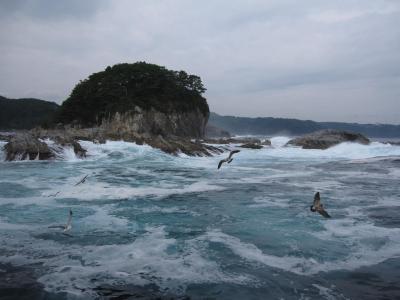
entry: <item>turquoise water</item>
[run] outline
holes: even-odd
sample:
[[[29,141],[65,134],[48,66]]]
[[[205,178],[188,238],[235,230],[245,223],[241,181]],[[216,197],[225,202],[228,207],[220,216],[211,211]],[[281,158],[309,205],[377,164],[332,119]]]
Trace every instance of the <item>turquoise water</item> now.
[[[106,290],[113,292],[138,293],[144,298],[156,295],[160,297],[189,297],[193,299],[323,299],[395,298],[400,296],[399,268],[400,264],[400,147],[374,143],[370,145],[343,144],[327,150],[307,150],[281,147],[288,139],[281,137],[272,139],[274,147],[260,150],[243,150],[235,156],[233,162],[217,170],[218,161],[227,153],[214,157],[174,157],[148,147],[122,142],[108,142],[103,145],[81,142],[91,156],[83,160],[75,158],[71,149],[66,149],[57,161],[0,162],[0,263],[34,270],[36,281],[53,298],[85,299],[98,298]],[[332,219],[327,220],[309,210],[315,191],[320,191],[322,200]],[[66,223],[69,208],[73,211],[72,229],[67,236],[48,226]],[[74,186],[84,175],[89,175],[85,183]]]

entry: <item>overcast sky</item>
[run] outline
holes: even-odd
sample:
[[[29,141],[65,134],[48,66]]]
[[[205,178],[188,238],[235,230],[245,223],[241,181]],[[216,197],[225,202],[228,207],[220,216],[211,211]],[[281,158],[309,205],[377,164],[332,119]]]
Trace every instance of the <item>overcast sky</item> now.
[[[146,61],[201,76],[207,90],[205,95],[212,111],[225,115],[289,117],[314,120],[383,123],[400,123],[400,0],[263,0],[255,1],[215,0],[206,1],[172,0],[114,0],[42,0],[0,0],[0,95],[14,98],[35,97],[60,103],[65,100],[77,82],[94,72],[101,71],[108,65],[124,62]]]

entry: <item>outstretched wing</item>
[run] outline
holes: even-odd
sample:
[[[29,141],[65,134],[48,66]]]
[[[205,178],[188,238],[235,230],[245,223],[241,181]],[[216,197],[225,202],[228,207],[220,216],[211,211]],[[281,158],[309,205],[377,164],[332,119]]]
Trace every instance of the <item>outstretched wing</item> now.
[[[331,216],[323,209],[319,209],[318,212],[319,213],[326,218],[331,218]]]
[[[221,160],[218,165],[218,168],[219,170],[222,165],[226,160],[224,159],[225,160]]]
[[[233,155],[234,154],[240,152],[240,150],[234,150],[232,151],[231,151],[229,155],[228,160],[230,160]]]
[[[78,184],[84,183],[86,179],[89,175],[85,175],[79,182],[75,184],[75,186],[80,185]]]
[[[72,220],[72,211],[70,208],[69,215],[66,225],[65,224],[65,228],[66,228],[70,227]]]
[[[319,207],[320,205],[320,194],[321,193],[317,192],[314,197],[314,199],[313,206],[315,207]]]
[[[56,193],[48,195],[47,197],[56,197],[60,192],[61,191],[57,191]]]

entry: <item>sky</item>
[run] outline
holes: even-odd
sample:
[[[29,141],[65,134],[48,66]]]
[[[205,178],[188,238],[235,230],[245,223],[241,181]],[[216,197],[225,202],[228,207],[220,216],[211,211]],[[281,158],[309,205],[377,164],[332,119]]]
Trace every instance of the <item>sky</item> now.
[[[161,65],[174,70],[183,70],[201,77],[207,89],[205,94],[211,110],[223,115],[258,117],[266,116],[331,121],[400,124],[400,0],[252,0],[248,1],[226,0],[197,1],[191,0],[58,0],[0,0],[0,95],[12,98],[33,97],[62,103],[69,95],[73,87],[81,80],[116,63],[144,61]]]

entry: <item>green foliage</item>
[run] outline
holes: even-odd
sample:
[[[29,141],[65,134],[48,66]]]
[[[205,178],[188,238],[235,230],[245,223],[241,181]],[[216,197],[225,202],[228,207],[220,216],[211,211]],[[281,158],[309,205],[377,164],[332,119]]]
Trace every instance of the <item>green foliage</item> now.
[[[103,71],[91,75],[86,79],[77,83],[70,96],[62,105],[58,119],[65,124],[77,119],[82,125],[94,125],[116,112],[123,112],[131,110],[136,106],[146,110],[153,108],[166,113],[177,111],[182,112],[198,109],[205,115],[209,113],[209,109],[206,100],[202,95],[206,91],[199,76],[189,75],[183,71],[172,71],[160,66],[143,62],[139,62],[132,64],[118,64],[111,67],[109,66]]]
[[[9,99],[0,96],[0,130],[21,129],[30,129],[39,126],[45,127],[52,123],[55,112],[58,110],[59,106],[55,103],[37,99]]]

